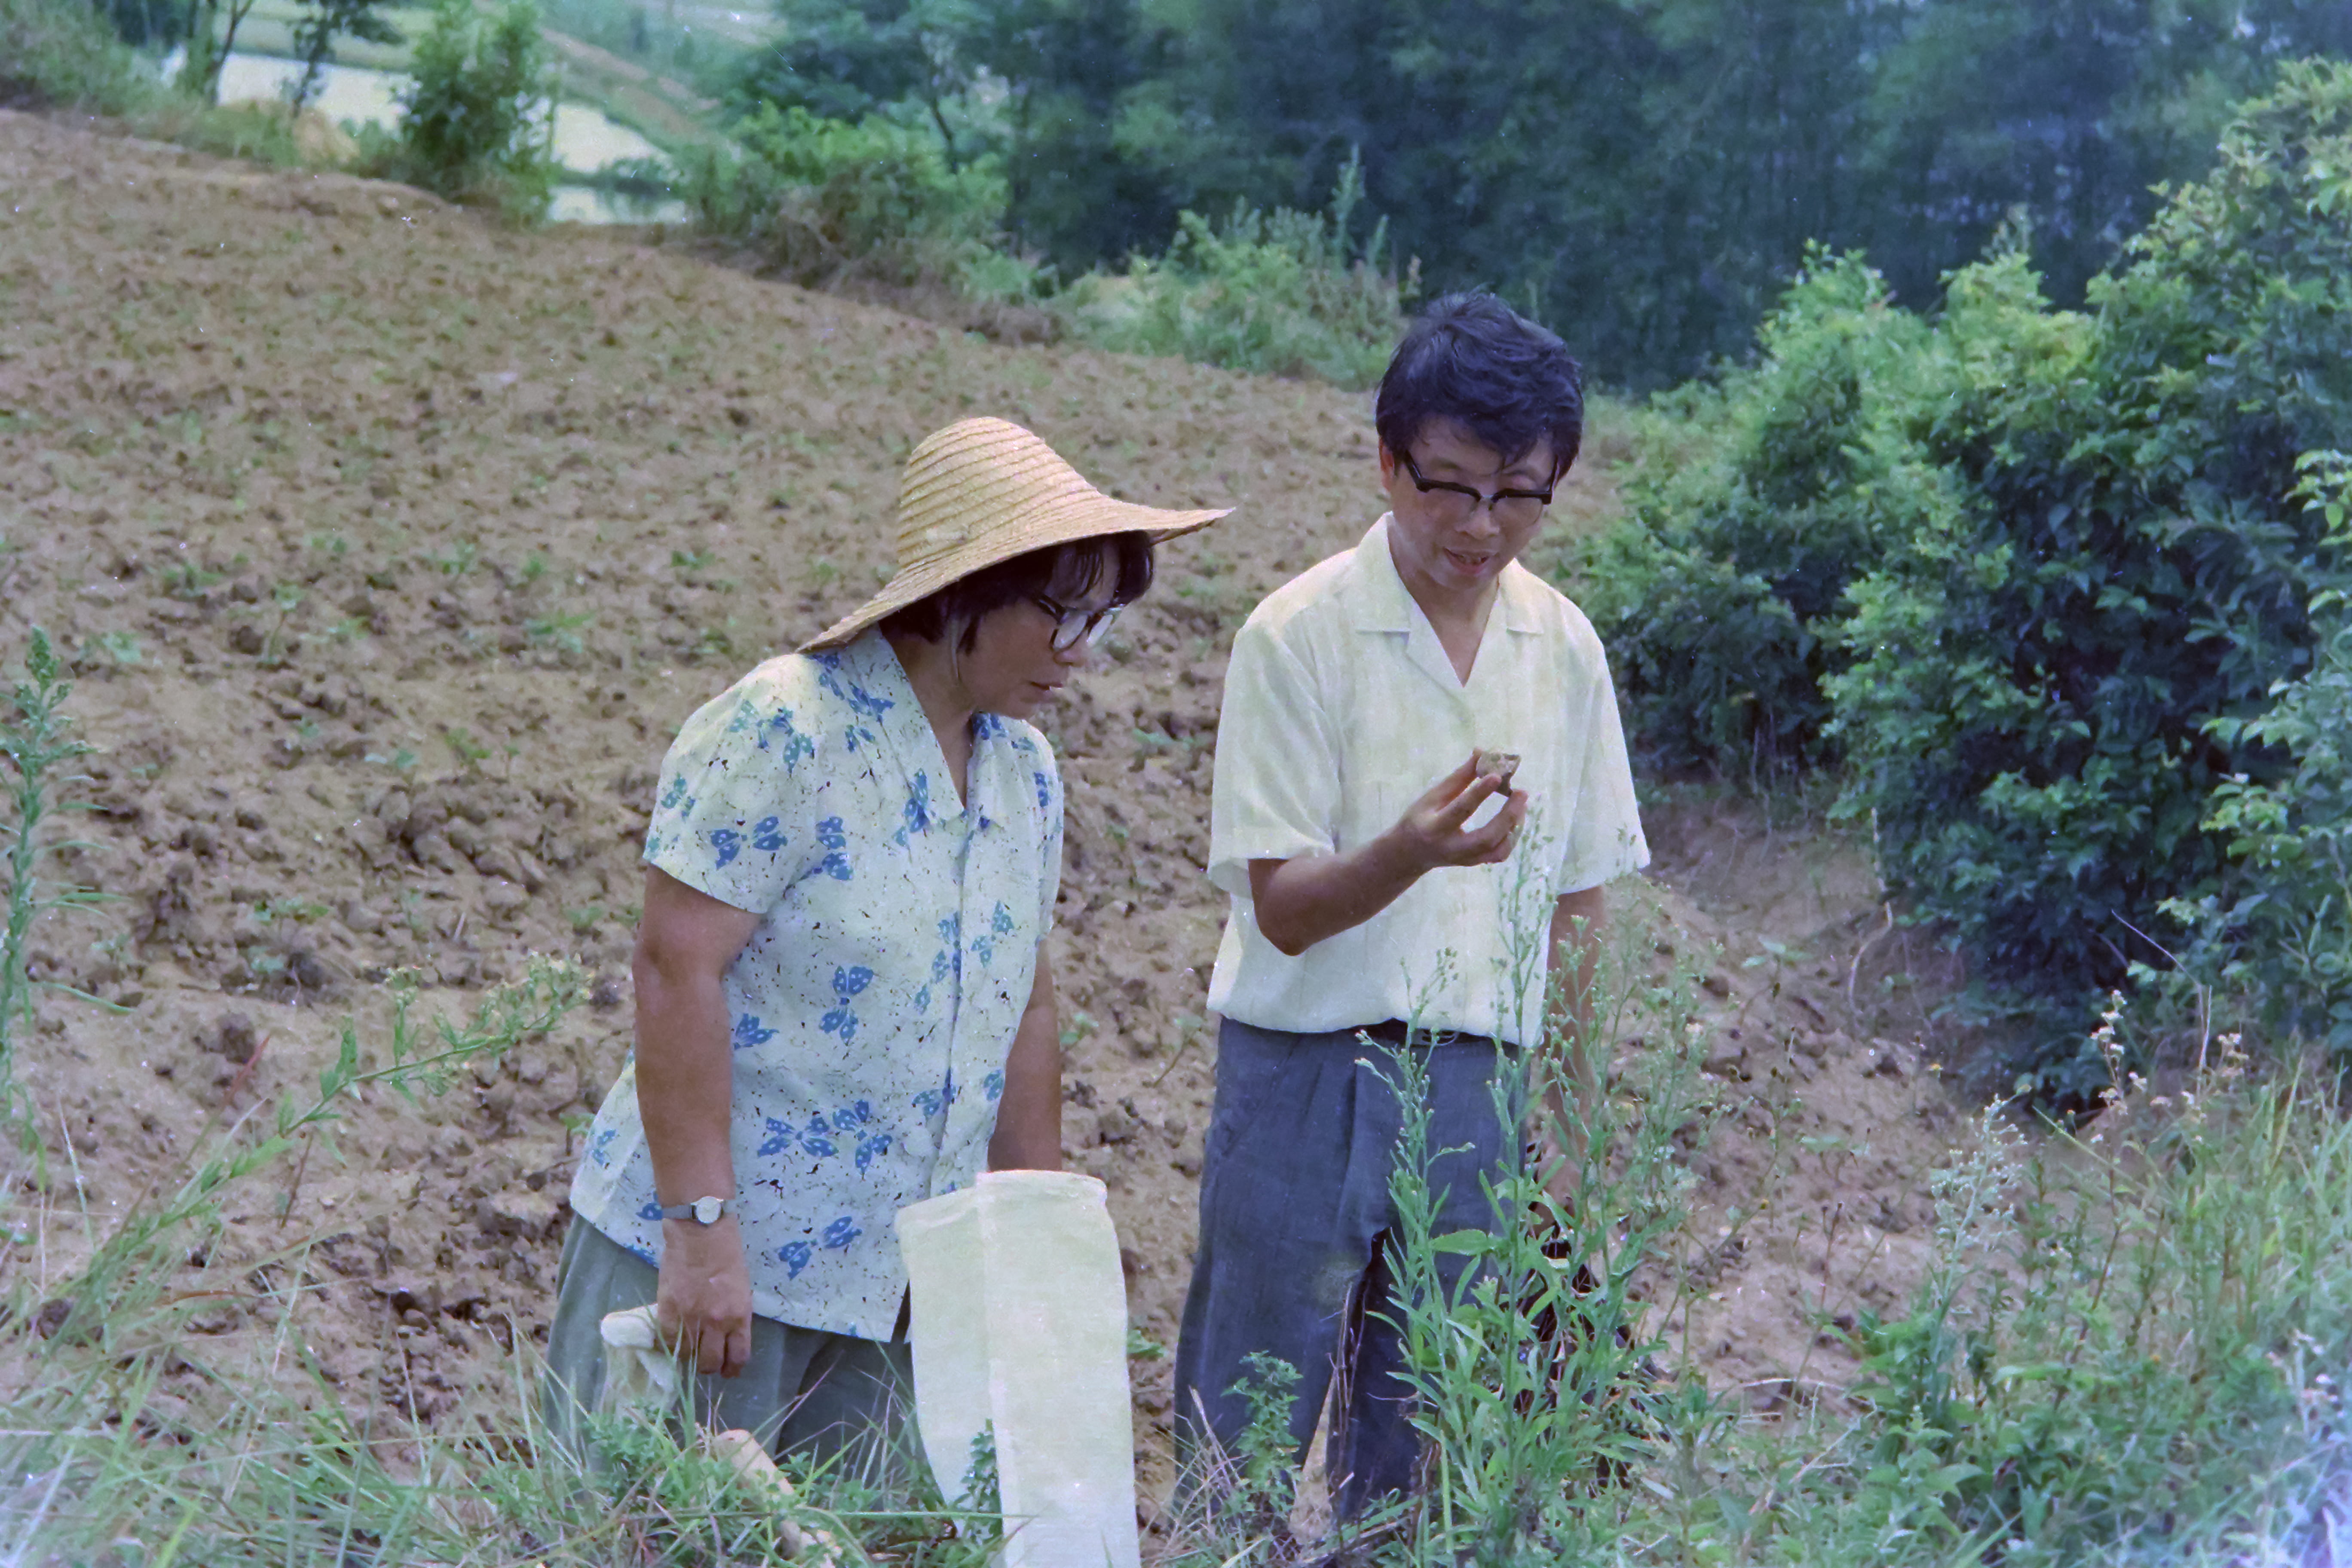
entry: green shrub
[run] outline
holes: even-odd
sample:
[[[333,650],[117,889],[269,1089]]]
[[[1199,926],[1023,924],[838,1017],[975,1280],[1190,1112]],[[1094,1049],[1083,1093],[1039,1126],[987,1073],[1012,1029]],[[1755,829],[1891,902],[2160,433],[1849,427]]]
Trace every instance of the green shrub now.
[[[2083,314],[2050,311],[2018,247],[1955,274],[1932,325],[1894,310],[1858,263],[1819,257],[1767,336],[1765,359],[1698,407],[1726,428],[1718,458],[1645,491],[1638,531],[1619,530],[1586,560],[1596,618],[1618,647],[1647,751],[1724,768],[1763,749],[1848,769],[1842,810],[1874,821],[1887,882],[1952,930],[2031,1024],[2024,1063],[2058,1092],[2085,1093],[2098,1075],[2080,1049],[2094,997],[2184,939],[2166,901],[2219,897],[2226,908],[2257,889],[2258,868],[2231,860],[2230,831],[2207,823],[2224,783],[2276,784],[2289,761],[2270,733],[2215,724],[2263,713],[2274,685],[2309,671],[2317,638],[2305,605],[2333,580],[2315,518],[2293,500],[2298,454],[2352,442],[2352,66],[2311,63],[2284,69],[2276,94],[2242,109],[2210,181],[2177,192]]]
[[[1278,208],[1269,215],[1242,204],[1222,226],[1188,210],[1179,215],[1179,231],[1163,258],[1135,258],[1124,277],[1081,279],[1059,304],[1076,336],[1113,351],[1175,356],[1255,374],[1317,377],[1355,389],[1376,382],[1403,330],[1402,303],[1417,290],[1417,262],[1401,279],[1381,269],[1387,227],[1379,223],[1361,249],[1349,258],[1349,222],[1363,194],[1360,163],[1352,159],[1342,172],[1328,215]]]
[[[2271,784],[2236,775],[2218,784],[2206,827],[2229,835],[2229,849],[2252,873],[2226,910],[2218,895],[2171,900],[2167,911],[2199,933],[2189,967],[2198,979],[2246,1000],[2258,1026],[2325,1042],[2336,1064],[2352,1063],[2352,602],[2339,586],[2315,595],[2308,610],[2321,633],[2313,667],[2302,679],[2276,687],[2276,704],[2254,720],[2218,719],[2209,727],[2225,742],[2273,745],[2292,758],[2292,766]],[[2352,549],[2352,458],[2333,451],[2309,455],[2304,493],[2326,523],[2328,542],[2340,562]]]
[[[934,136],[876,116],[854,124],[816,117],[802,108],[763,104],[730,128],[738,152],[717,144],[690,149],[681,155],[678,190],[702,231],[751,248],[778,272],[808,287],[858,279],[902,286],[928,282],[955,285],[997,253],[1006,186],[992,159],[951,168]]]
[[[1644,430],[1644,457],[1627,489],[1627,512],[1586,550],[1579,600],[1607,633],[1614,667],[1628,690],[1633,731],[1653,766],[1673,773],[1706,769],[1740,777],[1783,761],[1825,761],[1831,710],[1821,679],[1843,665],[1833,636],[1850,582],[1877,561],[1886,537],[1945,500],[1937,474],[1918,459],[1907,419],[1936,382],[1937,337],[1916,315],[1893,308],[1882,279],[1859,258],[1819,250],[1761,331],[1759,365],[1661,399]]]
[[[555,179],[550,122],[556,86],[532,0],[513,0],[488,21],[478,18],[469,0],[438,0],[432,23],[414,51],[411,81],[399,94],[404,114],[396,132],[364,131],[357,167],[364,174],[412,184],[449,199],[488,205],[525,221],[542,216]]]
[[[0,0],[0,107],[60,107],[114,116],[131,113],[160,96],[160,87],[131,48],[118,37],[103,14],[79,0]]]

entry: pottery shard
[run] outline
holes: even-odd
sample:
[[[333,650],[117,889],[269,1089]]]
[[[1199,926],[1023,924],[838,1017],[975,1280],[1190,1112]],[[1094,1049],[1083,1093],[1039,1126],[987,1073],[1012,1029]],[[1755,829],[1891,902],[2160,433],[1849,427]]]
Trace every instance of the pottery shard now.
[[[1475,770],[1476,776],[1497,775],[1503,789],[1507,790],[1521,759],[1519,754],[1492,748],[1481,748],[1475,752]]]

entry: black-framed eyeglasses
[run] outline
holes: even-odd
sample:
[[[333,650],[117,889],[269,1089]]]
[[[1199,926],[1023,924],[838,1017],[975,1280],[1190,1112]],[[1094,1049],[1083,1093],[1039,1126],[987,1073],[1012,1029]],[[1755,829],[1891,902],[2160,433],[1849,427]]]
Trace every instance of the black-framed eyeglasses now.
[[[1540,489],[1504,488],[1488,494],[1468,485],[1428,479],[1423,475],[1409,451],[1398,454],[1418,491],[1442,498],[1434,503],[1451,521],[1467,521],[1483,505],[1490,510],[1499,523],[1524,524],[1534,521],[1553,500],[1555,487],[1549,485]]]
[[[1055,652],[1064,652],[1081,645],[1090,647],[1099,639],[1124,606],[1115,604],[1097,610],[1068,607],[1041,594],[1031,595],[1033,602],[1055,621],[1050,645]]]

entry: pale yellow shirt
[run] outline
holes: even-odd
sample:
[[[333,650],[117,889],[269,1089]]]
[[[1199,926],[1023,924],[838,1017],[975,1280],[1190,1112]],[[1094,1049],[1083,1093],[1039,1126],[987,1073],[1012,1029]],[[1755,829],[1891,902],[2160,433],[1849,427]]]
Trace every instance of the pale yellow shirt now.
[[[1539,1037],[1544,936],[1557,897],[1599,885],[1649,862],[1605,653],[1587,617],[1568,599],[1517,563],[1507,568],[1468,681],[1463,682],[1391,562],[1385,515],[1354,549],[1322,562],[1263,601],[1237,635],[1225,682],[1214,766],[1210,878],[1232,900],[1208,999],[1216,1013],[1260,1027],[1309,1034],[1415,1016],[1424,1025],[1528,1043]],[[1483,745],[1521,754],[1514,786],[1531,797],[1515,856],[1501,865],[1429,872],[1374,919],[1286,958],[1258,931],[1247,877],[1250,860],[1346,852],[1386,831],[1412,802]]]

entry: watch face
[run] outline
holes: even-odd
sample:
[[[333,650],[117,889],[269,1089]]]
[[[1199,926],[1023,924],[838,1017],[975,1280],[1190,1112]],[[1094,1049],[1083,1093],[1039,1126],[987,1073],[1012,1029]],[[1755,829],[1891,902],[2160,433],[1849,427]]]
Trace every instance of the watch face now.
[[[695,1216],[699,1223],[706,1226],[714,1224],[723,1212],[724,1201],[715,1196],[705,1196],[697,1200],[694,1205]]]

